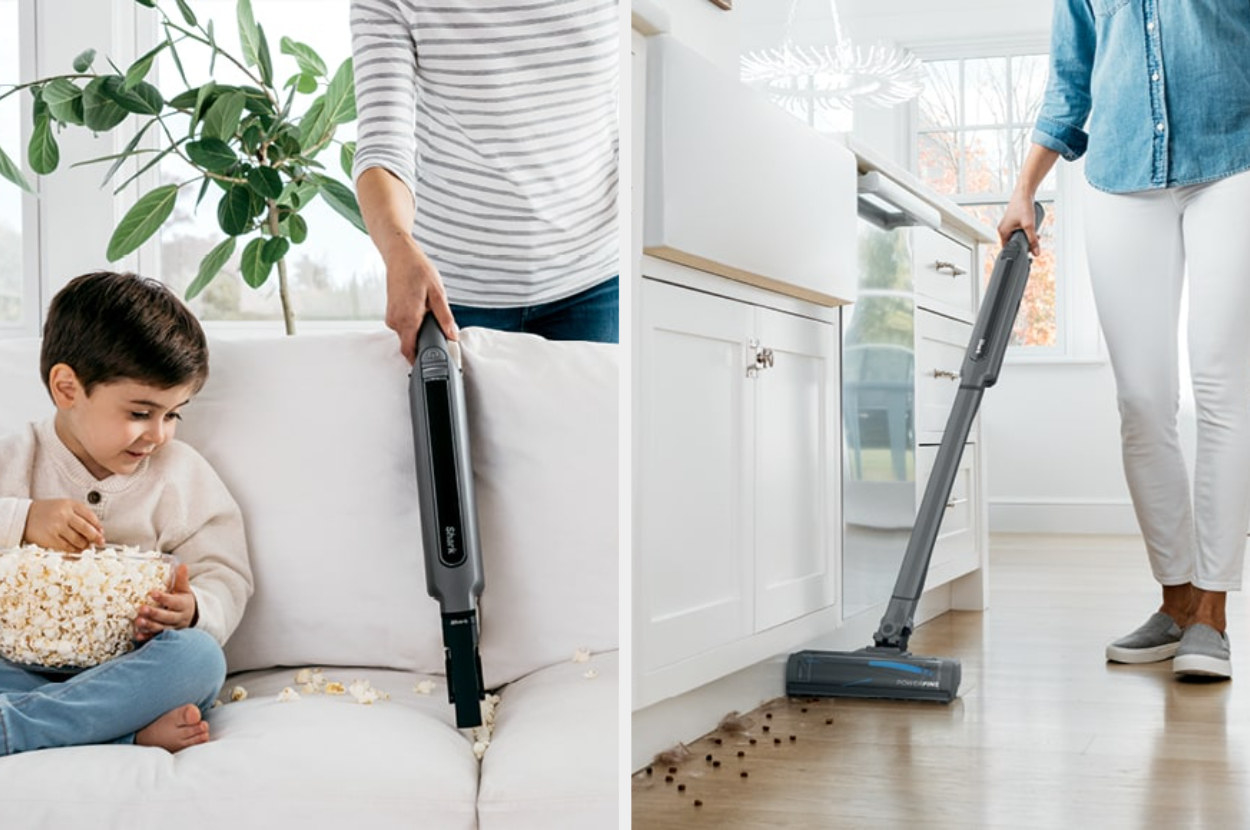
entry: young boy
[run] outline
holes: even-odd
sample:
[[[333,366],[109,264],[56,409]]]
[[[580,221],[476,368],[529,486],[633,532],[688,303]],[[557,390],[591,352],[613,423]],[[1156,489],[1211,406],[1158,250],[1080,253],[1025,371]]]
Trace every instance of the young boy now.
[[[0,549],[28,543],[71,552],[109,542],[174,553],[179,562],[172,590],[154,593],[135,618],[135,650],[87,670],[31,671],[0,659],[0,755],[58,746],[115,742],[162,747],[171,752],[209,740],[208,725],[202,718],[224,682],[225,662],[221,647],[238,623],[253,588],[240,509],[206,461],[190,447],[173,439],[180,411],[208,378],[208,351],[203,331],[188,309],[162,284],[130,274],[97,272],[74,278],[52,301],[45,324],[40,369],[56,409],[55,417],[0,440]]]

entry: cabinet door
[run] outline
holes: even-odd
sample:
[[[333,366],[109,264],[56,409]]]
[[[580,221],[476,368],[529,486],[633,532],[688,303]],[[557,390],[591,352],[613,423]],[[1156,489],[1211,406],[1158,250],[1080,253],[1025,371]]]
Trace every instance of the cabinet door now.
[[[952,486],[931,558],[925,588],[934,587],[976,569],[979,562],[977,539],[979,503],[977,444],[966,443],[958,468],[958,473]],[[938,447],[931,445],[920,446],[917,458],[917,504],[922,497],[933,469]]]
[[[640,660],[644,673],[749,635],[753,601],[750,565],[751,519],[744,489],[751,480],[747,450],[754,426],[747,402],[746,354],[753,321],[751,306],[643,278],[639,380],[639,419],[634,435],[641,444],[635,476],[636,567],[636,636],[641,639]]]
[[[840,412],[838,326],[765,309],[756,309],[759,348],[771,350],[772,366],[760,369],[754,381],[756,410],[754,501],[755,525],[755,631],[760,631],[835,603],[836,540],[840,539],[841,514],[838,416]]]

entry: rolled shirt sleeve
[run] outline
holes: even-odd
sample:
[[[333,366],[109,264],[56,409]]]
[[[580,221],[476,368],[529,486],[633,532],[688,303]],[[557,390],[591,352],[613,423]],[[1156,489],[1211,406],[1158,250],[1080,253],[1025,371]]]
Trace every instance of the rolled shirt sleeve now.
[[[404,183],[413,195],[416,191],[416,47],[401,4],[396,0],[352,0],[350,14],[356,99],[358,112],[358,139],[353,164],[353,181],[369,168],[380,167],[392,173]]]
[[[1032,134],[1033,142],[1059,153],[1065,159],[1071,161],[1081,158],[1088,146],[1088,134],[1084,129],[1091,110],[1091,83],[1095,46],[1094,18],[1088,0],[1054,0],[1051,42],[1050,75],[1042,106]]]

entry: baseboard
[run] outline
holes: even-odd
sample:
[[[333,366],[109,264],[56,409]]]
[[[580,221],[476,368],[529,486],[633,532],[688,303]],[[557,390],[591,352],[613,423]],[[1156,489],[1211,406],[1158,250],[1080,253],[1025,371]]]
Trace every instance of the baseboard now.
[[[989,500],[989,528],[991,533],[1063,533],[1120,535],[1140,533],[1132,504],[1128,499],[1118,500],[1044,499],[998,498]]]

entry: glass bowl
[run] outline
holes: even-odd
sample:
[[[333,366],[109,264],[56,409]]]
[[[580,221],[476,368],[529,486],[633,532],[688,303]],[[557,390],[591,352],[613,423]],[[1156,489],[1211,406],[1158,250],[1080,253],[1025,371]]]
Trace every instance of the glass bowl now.
[[[0,657],[24,667],[61,669],[92,667],[134,649],[133,623],[140,605],[150,602],[149,591],[172,588],[176,560],[171,554],[115,545],[90,548],[80,553],[66,553],[29,545],[0,551]]]

